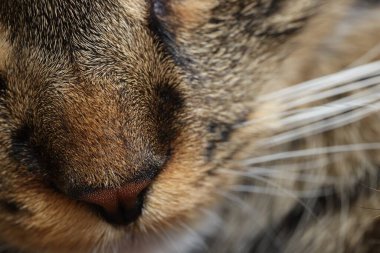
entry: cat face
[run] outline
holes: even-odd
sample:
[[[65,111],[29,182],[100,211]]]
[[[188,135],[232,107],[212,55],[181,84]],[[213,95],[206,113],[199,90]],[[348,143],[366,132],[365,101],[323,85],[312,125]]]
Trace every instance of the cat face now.
[[[247,102],[254,97],[254,90],[259,88],[260,81],[278,59],[276,55],[288,38],[302,27],[316,1],[240,1],[240,5],[233,1],[142,1],[134,0],[112,1],[6,1],[0,11],[0,168],[0,239],[7,247],[40,252],[68,252],[73,250],[84,252],[125,241],[127,248],[139,240],[193,221],[201,215],[202,208],[212,206],[217,201],[216,190],[234,181],[233,177],[215,176],[214,171],[221,167],[231,167],[232,157],[242,144],[235,135],[233,126],[245,119],[252,110]]]

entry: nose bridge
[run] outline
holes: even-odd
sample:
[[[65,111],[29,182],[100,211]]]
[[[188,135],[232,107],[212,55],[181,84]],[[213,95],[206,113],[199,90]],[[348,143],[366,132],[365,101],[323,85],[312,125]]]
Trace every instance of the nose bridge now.
[[[89,147],[94,147],[102,146],[105,148],[119,144],[121,137],[122,120],[115,105],[113,101],[100,98],[90,98],[82,97],[79,102],[70,103],[65,109],[64,127],[67,131],[69,136],[79,142],[87,142]],[[106,141],[108,145],[104,145]]]
[[[63,90],[64,96],[59,97],[56,93],[45,96],[37,112],[42,121],[32,121],[33,137],[38,150],[42,169],[57,188],[69,195],[79,189],[113,189],[134,183],[149,182],[160,172],[168,156],[169,146],[158,139],[154,120],[149,113],[148,102],[138,97],[128,98],[117,89],[112,87],[108,88],[103,86],[93,87],[81,87]],[[126,200],[125,195],[121,199]]]
[[[69,182],[77,182],[74,184],[89,183],[97,181],[104,181],[114,173],[128,167],[132,169],[127,162],[129,160],[127,152],[123,146],[123,137],[121,134],[122,119],[118,118],[117,100],[111,98],[114,92],[108,91],[109,94],[100,90],[82,88],[78,86],[62,91],[63,96],[59,96],[55,93],[50,96],[46,96],[41,106],[40,113],[43,120],[35,123],[38,132],[36,138],[38,143],[42,148],[44,154],[45,166],[48,172],[54,179],[62,184],[62,188],[70,188]]]
[[[127,155],[127,151],[125,144],[124,118],[121,113],[116,100],[112,94],[106,94],[103,92],[99,91],[95,93],[80,94],[75,94],[74,98],[65,105],[65,118],[63,122],[63,126],[67,134],[66,139],[68,146],[66,150],[71,158],[73,162],[77,162],[76,166],[80,164],[96,169],[96,167],[112,167],[112,170],[118,170],[122,167],[128,166],[127,161],[131,159],[130,155]]]

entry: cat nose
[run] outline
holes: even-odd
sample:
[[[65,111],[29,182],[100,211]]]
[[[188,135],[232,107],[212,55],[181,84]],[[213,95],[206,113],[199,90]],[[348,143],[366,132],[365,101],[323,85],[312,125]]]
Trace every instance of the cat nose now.
[[[116,225],[127,225],[136,220],[141,215],[145,190],[149,185],[151,181],[147,180],[142,182],[130,183],[119,188],[100,189],[84,194],[79,197],[79,200],[91,205],[96,208],[107,222]]]

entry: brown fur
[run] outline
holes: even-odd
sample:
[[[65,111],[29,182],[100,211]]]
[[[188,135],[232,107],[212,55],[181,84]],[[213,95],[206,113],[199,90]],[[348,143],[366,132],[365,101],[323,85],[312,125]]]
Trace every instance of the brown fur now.
[[[199,252],[275,252],[265,236],[298,207],[296,199],[256,194],[238,194],[240,206],[219,195],[234,185],[250,181],[242,176],[219,173],[224,169],[244,171],[241,160],[281,151],[379,141],[378,114],[353,124],[269,149],[258,148],[258,141],[275,134],[281,129],[275,116],[271,122],[259,121],[263,116],[280,114],[281,110],[275,100],[257,106],[256,101],[264,94],[296,83],[340,70],[349,66],[379,42],[378,8],[356,7],[357,2],[348,0],[330,1],[296,0],[291,1],[257,0],[198,1],[182,0],[161,1],[115,0],[60,1],[56,0],[23,1],[5,0],[0,5],[0,72],[7,84],[4,94],[0,93],[0,246],[0,252],[132,252],[195,252],[198,246],[194,234],[198,233],[208,248]],[[274,184],[291,190],[310,190],[332,188],[337,197],[321,211],[316,210],[317,216],[300,219],[297,228],[290,232],[280,224],[276,235],[282,252],[369,252],[374,248],[365,236],[376,237],[374,215],[362,206],[380,207],[376,192],[360,188],[362,184],[377,187],[380,161],[379,150],[328,155],[319,155],[318,160],[331,162],[319,169],[316,176],[326,180],[331,177],[338,178],[334,184],[321,183],[315,184],[300,183],[295,176],[290,180],[273,179]],[[145,196],[142,214],[138,220],[127,226],[118,227],[108,223],[87,205],[78,200],[77,193],[89,189],[112,189],[142,179],[153,180]],[[258,123],[246,128],[235,128],[239,123],[258,118]],[[292,159],[296,167],[306,166],[312,160]],[[337,33],[339,25],[351,25],[351,30],[344,34]],[[353,13],[360,8],[369,16],[358,19]],[[251,180],[250,184],[266,186],[263,182]],[[280,162],[261,166],[281,166]]]

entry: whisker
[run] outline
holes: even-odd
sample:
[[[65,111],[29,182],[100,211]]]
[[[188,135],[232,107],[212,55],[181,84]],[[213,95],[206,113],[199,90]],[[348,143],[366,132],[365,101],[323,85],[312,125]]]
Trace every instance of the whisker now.
[[[294,127],[295,123],[301,124],[305,125],[325,118],[330,117],[337,115],[360,108],[371,108],[375,110],[380,110],[375,105],[369,104],[380,99],[380,97],[378,94],[372,95],[367,94],[359,99],[346,102],[344,101],[338,101],[331,103],[326,104],[322,106],[313,107],[301,113],[285,118],[281,120],[279,125],[290,128],[290,127]]]
[[[256,101],[259,103],[272,100],[283,100],[288,101],[297,98],[303,97],[307,94],[333,87],[341,85],[345,83],[350,83],[360,79],[366,78],[369,76],[376,75],[380,74],[380,60],[369,64],[363,65],[336,73],[301,83],[269,94],[263,95]]]
[[[323,147],[291,151],[281,152],[276,154],[266,155],[249,159],[244,160],[242,161],[244,166],[248,166],[262,163],[269,162],[286,159],[297,158],[327,154],[340,153],[359,151],[380,150],[380,143],[361,143],[359,144],[355,144],[332,146]]]
[[[229,200],[234,202],[235,203],[241,208],[247,210],[249,210],[253,208],[253,207],[247,204],[248,203],[244,201],[237,196],[231,193],[226,191],[217,190],[214,192],[221,196]]]
[[[364,118],[376,111],[380,110],[380,102],[378,102],[369,107],[364,107],[357,110],[351,111],[348,115],[344,114],[343,115],[324,120],[313,124],[302,127],[280,134],[274,136],[267,139],[262,140],[257,143],[258,146],[273,147],[271,146],[277,145],[296,140],[300,138],[321,133],[341,127],[349,124]]]
[[[317,101],[323,99],[329,98],[335,96],[361,89],[375,85],[379,85],[380,83],[380,76],[375,76],[375,77],[364,79],[366,80],[356,81],[358,82],[349,83],[346,85],[333,89],[328,90],[320,93],[314,94],[310,96],[306,96],[296,100],[291,101],[285,104],[286,109],[291,108]]]
[[[379,192],[380,192],[380,190],[366,185],[362,185],[362,186],[374,191]]]
[[[294,198],[288,194],[281,192],[278,188],[262,187],[250,185],[232,185],[230,188],[231,191],[240,192],[246,192],[260,194],[272,195],[277,196]],[[295,195],[299,198],[301,197],[304,198],[317,198],[323,196],[327,196],[333,194],[333,191],[329,192],[326,190],[322,191],[318,190],[310,190],[306,191],[290,191],[291,193]]]
[[[179,224],[183,229],[187,231],[187,232],[191,237],[191,244],[195,246],[194,247],[203,252],[208,252],[209,250],[209,249],[203,237],[196,232],[196,231],[186,224],[182,222],[179,223]]]
[[[363,209],[369,210],[380,211],[380,208],[364,207],[360,207]]]
[[[349,67],[353,67],[358,66],[362,64],[364,64],[374,60],[374,59],[380,55],[380,43],[379,43],[376,45],[366,53],[352,63]]]
[[[283,127],[290,127],[290,124],[301,122],[305,124],[306,120],[310,120],[306,122],[316,121],[324,118],[333,116],[343,112],[353,110],[364,106],[375,108],[375,106],[370,104],[380,99],[380,77],[376,77],[377,84],[374,88],[373,86],[355,93],[351,95],[325,104],[302,109],[296,109],[290,110],[293,105],[286,104],[280,107],[281,112],[258,118],[234,125],[234,128],[240,128],[271,120],[279,121],[277,122],[278,128]],[[372,84],[373,79],[370,79]]]
[[[311,161],[303,162],[291,163],[278,165],[263,167],[257,167],[257,166],[245,168],[244,171],[251,171],[251,170],[258,173],[266,173],[270,171],[274,173],[279,172],[299,172],[313,170],[322,168],[330,164],[332,162],[329,160],[317,158],[316,157],[315,161],[309,162]]]
[[[269,115],[263,117],[257,118],[240,123],[238,123],[232,127],[235,129],[236,129],[253,125],[257,123],[260,123],[266,120],[271,120],[294,114],[304,112],[310,110],[309,108],[305,109],[298,109],[280,112],[280,113]]]
[[[301,205],[313,216],[315,216],[313,212],[310,207],[295,194],[293,192],[286,189],[280,185],[262,177],[255,175],[251,175],[247,177],[249,177],[265,183],[271,186],[279,189],[285,193],[287,195],[293,199]],[[246,176],[240,172],[226,169],[222,169],[217,171],[220,173],[222,173],[235,175]]]
[[[312,183],[320,184],[321,183],[332,184],[336,182],[337,178],[324,176],[318,179],[318,175],[308,174],[306,174],[292,173],[288,171],[274,170],[270,170],[257,172],[253,170],[250,171],[245,171],[245,175],[248,176],[252,174],[252,175],[256,175],[271,178],[284,179],[295,180],[293,181]]]
[[[353,94],[333,101],[328,103],[325,103],[321,105],[314,106],[306,108],[303,112],[307,112],[307,110],[318,111],[324,109],[329,109],[338,107],[340,108],[344,107],[348,107],[348,110],[351,110],[357,107],[363,106],[368,104],[374,101],[379,98],[380,86],[380,81],[376,86],[368,88],[369,89],[362,90]]]
[[[252,206],[253,205],[248,205],[246,201],[244,201],[238,196],[230,192],[224,191],[217,191],[217,195],[218,194],[230,201],[233,202],[238,205],[244,210],[249,211],[249,212],[252,216],[256,216],[258,213],[257,209]],[[275,243],[280,244],[276,235],[274,232],[273,228],[269,225],[265,231],[266,236],[267,236]],[[252,219],[252,221],[260,227],[266,226],[266,222],[260,219]]]

